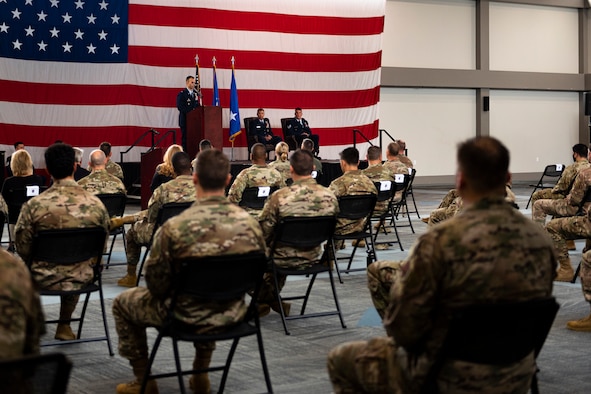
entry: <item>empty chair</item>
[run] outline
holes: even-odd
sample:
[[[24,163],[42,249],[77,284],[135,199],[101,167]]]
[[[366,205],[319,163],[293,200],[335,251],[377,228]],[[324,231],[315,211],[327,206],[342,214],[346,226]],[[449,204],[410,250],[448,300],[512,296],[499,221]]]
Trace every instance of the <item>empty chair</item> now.
[[[246,188],[243,192],[241,201],[239,202],[239,206],[244,207],[250,208],[256,210],[261,210],[263,207],[267,199],[272,193],[278,189],[277,187],[265,186],[257,186],[253,187]]]
[[[158,334],[151,353],[146,371],[150,371],[163,338],[169,336],[172,340],[176,372],[156,374],[145,373],[142,383],[142,393],[149,379],[153,379],[176,376],[179,382],[180,392],[185,393],[183,376],[197,373],[219,371],[223,371],[218,393],[223,393],[232,360],[241,337],[256,335],[260,359],[262,366],[267,392],[272,393],[272,387],[266,361],[256,302],[251,302],[243,320],[232,326],[220,327],[215,331],[207,333],[197,334],[194,327],[188,325],[175,317],[175,307],[180,297],[186,305],[188,299],[205,300],[222,304],[244,297],[247,292],[252,291],[253,301],[257,297],[268,261],[264,253],[254,252],[252,253],[216,256],[176,260],[174,266],[179,268],[173,274],[172,297],[166,313],[164,324],[158,328]],[[225,340],[232,340],[232,345],[223,366],[210,366],[206,369],[182,370],[178,347],[178,341],[201,343]]]
[[[530,184],[529,186],[534,188],[531,193],[527,204],[526,205],[526,209],[528,209],[530,203],[533,195],[537,189],[553,188],[562,174],[565,167],[563,164],[554,164],[546,166],[540,178],[536,184]]]
[[[338,300],[331,267],[325,252],[323,258],[310,262],[310,266],[304,267],[299,266],[293,268],[283,267],[273,261],[272,268],[275,284],[275,289],[279,289],[278,275],[300,275],[311,276],[310,282],[304,295],[284,297],[277,291],[275,291],[282,321],[286,335],[291,335],[287,328],[286,320],[291,320],[338,315],[342,327],[346,329]],[[275,250],[279,247],[289,246],[294,248],[307,250],[317,247],[326,241],[330,242],[336,223],[336,218],[332,216],[317,216],[315,217],[284,217],[278,224],[271,248],[271,256],[275,256]],[[304,314],[312,288],[319,273],[327,273],[329,278],[336,309],[332,311],[319,312]],[[287,300],[303,300],[299,315],[287,316],[282,303]]]
[[[67,388],[72,365],[71,361],[63,354],[59,353],[47,353],[49,354],[29,355],[14,359],[10,359],[0,360],[0,392],[5,393],[44,394],[66,394]]]

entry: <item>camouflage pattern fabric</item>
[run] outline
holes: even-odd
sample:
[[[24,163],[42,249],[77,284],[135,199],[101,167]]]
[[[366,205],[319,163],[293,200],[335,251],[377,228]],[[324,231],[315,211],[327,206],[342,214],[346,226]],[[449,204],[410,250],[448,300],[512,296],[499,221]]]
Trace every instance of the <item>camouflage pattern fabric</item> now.
[[[380,163],[376,164],[370,165],[365,169],[361,172],[368,177],[372,182],[387,181],[394,182],[394,176],[392,172],[387,168]],[[386,212],[389,202],[388,200],[376,202],[376,205],[374,209],[374,215],[380,215]],[[394,201],[400,201],[401,197],[401,192],[397,192]]]
[[[553,241],[559,263],[562,267],[566,265],[571,266],[571,262],[566,243],[567,240],[586,239],[591,238],[591,221],[588,216],[570,216],[572,217],[557,218],[550,220],[546,226],[546,230],[550,235]]]
[[[398,265],[390,263],[390,273],[383,262],[369,269],[371,291],[379,305],[387,304],[384,315],[384,326],[394,345],[393,352],[383,350],[389,340],[381,339],[376,344],[371,342],[356,342],[339,346],[329,353],[328,366],[335,393],[374,392],[410,393],[420,391],[447,331],[447,309],[494,301],[523,301],[551,296],[557,262],[553,247],[545,232],[500,198],[490,198],[464,208],[461,213],[421,235],[409,253],[408,259]],[[497,382],[504,382],[498,393],[527,393],[531,377],[536,369],[532,353],[519,362],[509,366],[480,365],[447,359],[437,379],[440,392],[452,393],[485,392]],[[389,302],[383,300],[389,286],[390,294]],[[393,282],[380,284],[380,279]]]
[[[8,215],[8,207],[2,195],[0,193],[0,212],[2,212],[5,216],[6,218]]]
[[[533,204],[532,213],[532,219],[544,227],[546,219],[546,215],[551,215],[555,217],[562,217],[575,216],[580,208],[586,213],[591,203],[584,201],[585,194],[591,185],[591,166],[580,171],[576,177],[569,194],[563,199],[558,200],[546,199],[538,200]]]
[[[268,164],[268,167],[276,170],[280,173],[282,177],[284,182],[286,182],[286,180],[291,178],[290,168],[290,164],[289,161],[282,161],[278,159]]]
[[[133,360],[147,358],[147,342],[145,328],[149,326],[157,326],[161,325],[169,295],[172,277],[172,261],[179,258],[198,257],[266,251],[263,234],[257,221],[245,211],[229,202],[225,197],[210,197],[199,200],[189,208],[177,216],[168,220],[157,232],[146,265],[146,278],[147,288],[135,288],[127,290],[115,298],[113,305],[113,313],[119,338],[119,352],[123,357]],[[176,312],[177,317],[186,323],[196,326],[196,332],[206,332],[216,328],[231,325],[242,319],[246,311],[245,299],[242,297],[228,303],[219,303],[205,301],[198,303],[191,299],[179,299]]]
[[[450,190],[442,200],[439,205],[438,208],[446,208],[450,206],[459,195],[456,188]]]
[[[409,167],[403,163],[400,159],[400,155],[391,160],[385,161],[383,165],[387,168],[394,174],[410,174],[409,169]]]
[[[337,215],[338,209],[338,203],[335,195],[328,189],[316,183],[313,178],[295,181],[291,186],[283,188],[277,191],[267,200],[259,219],[267,245],[271,245],[273,241],[276,227],[280,220],[285,217],[308,217]],[[280,266],[292,268],[303,267],[309,267],[311,262],[321,257],[322,249],[320,245],[315,248],[307,250],[278,246],[273,257],[275,263]],[[259,301],[267,304],[275,302],[275,284],[271,273],[266,273],[260,294]],[[285,281],[285,277],[279,278],[279,293]]]
[[[337,198],[347,195],[356,195],[372,193],[377,195],[377,191],[372,181],[360,170],[354,170],[346,173],[331,182],[329,189],[334,193]],[[366,219],[354,220],[339,218],[337,221],[337,226],[335,230],[335,234],[344,235],[362,231],[365,226]]]
[[[78,181],[79,185],[92,194],[117,194],[119,193],[126,194],[126,190],[122,180],[111,174],[109,174],[106,170],[103,169],[99,170],[94,170],[92,173]]]
[[[124,179],[124,174],[122,169],[120,165],[113,161],[112,160],[108,160],[105,166],[106,171],[110,174],[115,176],[121,180],[123,181]]]
[[[587,249],[583,254],[582,257],[580,274],[581,280],[581,284],[585,300],[589,303],[591,303],[591,249]]]
[[[149,200],[147,212],[143,211],[138,214],[138,221],[134,223],[126,233],[127,250],[126,251],[127,263],[135,267],[139,262],[141,251],[141,247],[148,244],[154,229],[160,207],[167,203],[188,202],[193,202],[196,198],[196,192],[191,175],[181,175],[172,180],[161,185],[156,189]]]
[[[531,201],[532,206],[537,200],[544,199],[564,199],[570,192],[576,177],[580,171],[590,167],[590,165],[587,159],[583,159],[573,163],[565,168],[561,176],[553,188],[537,190],[537,191],[533,193]]]
[[[18,358],[30,354],[39,354],[39,348],[40,336],[45,333],[45,326],[43,313],[38,292],[34,287],[29,270],[23,261],[0,248],[0,359]]]
[[[267,186],[280,188],[285,186],[285,182],[281,174],[277,170],[266,165],[253,165],[245,169],[240,172],[232,184],[228,193],[228,200],[235,204],[239,204],[242,199],[242,194],[246,188],[263,186]],[[245,206],[246,211],[258,217],[260,210],[253,209]]]
[[[108,212],[98,198],[86,191],[73,180],[57,180],[49,189],[23,204],[15,229],[15,242],[18,253],[24,261],[30,261],[33,235],[38,231],[43,230],[95,227],[102,227],[108,231],[109,219]],[[32,261],[31,268],[33,278],[42,289],[59,290],[74,290],[82,288],[93,279],[93,270],[91,266],[96,261],[92,260],[66,265],[36,261]]]
[[[408,168],[413,168],[413,164],[412,160],[405,155],[403,154],[399,154],[398,156],[400,161]]]

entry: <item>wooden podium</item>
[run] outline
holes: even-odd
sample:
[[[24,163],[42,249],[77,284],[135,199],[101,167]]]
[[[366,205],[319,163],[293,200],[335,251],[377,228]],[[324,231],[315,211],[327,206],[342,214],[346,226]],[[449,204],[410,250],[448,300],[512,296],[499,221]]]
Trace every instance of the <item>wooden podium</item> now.
[[[214,147],[221,150],[223,146],[222,123],[222,108],[219,106],[201,106],[186,114],[187,124],[187,152],[190,156],[192,160],[198,152],[198,144],[203,139],[209,139]]]
[[[141,155],[140,170],[141,196],[141,210],[147,209],[148,203],[152,194],[150,187],[157,165],[161,163],[163,158],[164,152],[162,148],[156,148]]]

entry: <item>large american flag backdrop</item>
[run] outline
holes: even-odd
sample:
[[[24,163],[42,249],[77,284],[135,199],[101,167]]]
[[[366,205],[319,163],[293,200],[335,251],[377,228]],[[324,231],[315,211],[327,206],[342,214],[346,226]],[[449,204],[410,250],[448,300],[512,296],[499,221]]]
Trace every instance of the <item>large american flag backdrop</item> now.
[[[264,107],[276,134],[281,135],[280,118],[293,116],[294,108],[301,107],[314,132],[321,136],[321,156],[336,159],[341,148],[352,143],[352,129],[358,129],[371,139],[377,137],[382,34],[386,0],[100,0],[0,0],[0,149],[12,153],[12,142],[22,140],[34,157],[36,166],[44,167],[41,154],[44,148],[58,139],[79,147],[95,148],[105,139],[113,144],[115,153],[128,147],[150,127],[161,132],[178,128],[178,112],[175,107],[176,94],[184,87],[185,76],[195,72],[195,55],[199,55],[201,86],[205,104],[211,102],[213,85],[212,57],[216,56],[225,145],[230,146],[228,139],[231,61],[234,56],[241,117],[256,116],[257,107]],[[245,134],[241,133],[235,140],[235,157],[247,159]],[[133,150],[126,160],[138,160],[142,149]],[[150,146],[149,137],[140,144]]]

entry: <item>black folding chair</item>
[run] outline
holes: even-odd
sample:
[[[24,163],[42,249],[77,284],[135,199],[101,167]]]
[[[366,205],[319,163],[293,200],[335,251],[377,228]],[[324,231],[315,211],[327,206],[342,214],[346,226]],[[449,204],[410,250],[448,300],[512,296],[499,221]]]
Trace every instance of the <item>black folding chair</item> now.
[[[8,215],[7,222],[10,230],[10,226],[16,224],[23,204],[32,198],[38,195],[47,189],[47,186],[29,185],[28,186],[16,188],[8,188],[7,190],[3,190],[3,196],[8,207]],[[12,245],[13,241],[11,232],[9,231],[9,241]]]
[[[527,210],[532,199],[533,195],[538,189],[553,188],[556,184],[561,176],[563,171],[565,167],[563,164],[553,164],[546,166],[540,178],[536,184],[530,184],[529,186],[534,188],[526,205]]]
[[[412,213],[416,213],[418,218],[421,219],[416,203],[413,190],[413,185],[416,173],[416,169],[412,168],[409,170],[409,174],[410,180],[409,178],[408,186],[405,193],[406,195],[404,209],[406,214],[410,215]],[[412,199],[414,210],[410,211],[408,206],[409,198]],[[415,229],[412,229],[413,234]]]
[[[559,307],[554,297],[544,299],[516,302],[507,302],[475,305],[450,311],[451,321],[449,331],[427,380],[427,385],[422,393],[437,393],[436,380],[444,361],[448,359],[459,360],[474,363],[499,366],[510,365],[521,360],[532,352],[536,358],[539,354],[552,325]],[[535,373],[531,383],[531,394],[538,394],[537,378]]]
[[[146,374],[143,379],[141,392],[143,393],[148,380],[167,377],[177,376],[181,393],[185,393],[183,375],[217,371],[223,371],[218,393],[223,393],[232,360],[240,338],[248,336],[256,335],[267,391],[272,393],[272,387],[265,356],[256,300],[261,286],[263,275],[268,265],[268,259],[262,251],[253,253],[182,259],[174,261],[173,266],[178,267],[178,271],[174,272],[171,299],[164,323],[158,330],[158,334],[151,353]],[[175,310],[178,298],[182,297],[185,304],[188,296],[196,302],[218,302],[223,303],[244,298],[245,294],[253,289],[252,299],[244,319],[233,326],[221,327],[214,331],[201,334],[195,333],[195,328],[175,318]],[[224,340],[233,340],[230,350],[223,366],[211,366],[206,369],[182,370],[178,347],[178,341],[200,343]],[[171,373],[149,374],[163,337],[170,337],[172,340],[176,371]]]
[[[25,394],[66,394],[67,388],[72,365],[71,361],[62,353],[47,353],[49,354],[29,355],[18,358],[0,360],[0,393]]]
[[[406,175],[399,175],[401,176],[396,176],[394,182],[392,182],[389,189],[379,191],[384,188],[380,182],[376,182],[376,188],[378,188],[378,202],[380,199],[388,201],[388,205],[386,210],[378,214],[374,213],[372,216],[372,221],[377,223],[375,230],[373,241],[374,246],[382,244],[390,244],[388,245],[398,244],[401,251],[404,251],[398,231],[396,221],[395,213],[403,203],[402,203],[410,178]],[[380,231],[387,237],[389,233],[385,223],[390,221],[396,240],[390,238],[378,240],[378,238]],[[401,196],[401,200],[395,201],[397,194]]]
[[[157,216],[156,222],[149,242],[147,246],[140,265],[138,274],[137,279],[136,286],[139,286],[139,283],[142,276],[142,270],[148,255],[150,251],[154,236],[159,227],[163,224],[170,218],[175,216],[179,214],[191,206],[194,202],[178,202],[174,203],[168,203],[163,205],[159,210]]]
[[[365,240],[367,257],[366,261],[368,265],[377,260],[376,254],[373,242],[373,232],[371,219],[377,199],[376,194],[360,194],[358,195],[346,195],[338,198],[339,206],[339,212],[337,217],[352,220],[365,220],[365,225],[362,230],[354,233],[346,234],[334,234],[330,243],[332,248],[335,263],[335,267],[340,283],[343,283],[340,270],[338,264],[338,260],[348,260],[347,268],[342,272],[347,273],[357,271],[362,271],[367,268],[351,269],[352,262],[358,247],[354,242],[353,251],[349,257],[337,257],[335,245],[336,241],[358,240]]]
[[[286,335],[290,335],[285,321],[299,319],[337,315],[343,328],[346,328],[341,311],[334,282],[334,277],[325,252],[323,258],[310,262],[307,267],[298,267],[290,268],[278,265],[277,261],[273,261],[272,267],[275,283],[275,289],[279,289],[278,275],[302,275],[311,276],[305,295],[282,297],[280,293],[276,292],[282,322]],[[336,218],[332,216],[319,216],[317,217],[285,217],[278,223],[271,249],[271,256],[275,256],[276,248],[285,247],[307,250],[318,247],[326,241],[330,243],[336,224]],[[307,303],[317,275],[324,272],[328,274],[336,310],[330,311],[305,314]],[[300,315],[286,316],[283,307],[284,300],[303,300]]]
[[[102,341],[106,341],[108,346],[109,354],[113,355],[109,334],[102,286],[101,271],[101,260],[107,234],[103,227],[89,227],[87,228],[76,228],[49,230],[42,230],[35,233],[33,238],[31,258],[28,264],[39,261],[63,265],[74,264],[95,258],[96,262],[93,266],[94,276],[88,285],[78,290],[54,290],[40,289],[40,295],[45,296],[86,295],[80,317],[67,320],[47,320],[46,323],[63,323],[78,322],[78,331],[75,340],[46,342],[40,346],[52,346],[56,345]],[[95,292],[99,294],[100,304],[105,335],[103,336],[82,339],[81,335],[90,295]]]
[[[278,189],[277,187],[265,186],[252,187],[246,188],[243,192],[241,200],[239,206],[252,209],[258,210],[262,210],[267,199],[272,193]]]
[[[127,196],[122,193],[116,193],[114,194],[100,194],[96,195],[106,207],[110,218],[117,217],[123,217],[127,200]],[[110,261],[115,241],[118,235],[122,235],[124,250],[127,251],[124,225],[110,231],[109,235],[112,239],[109,251],[102,254],[108,256],[107,261],[105,265],[105,269],[108,269],[110,265]],[[126,265],[126,261],[121,263],[114,263],[113,266],[118,265]]]

